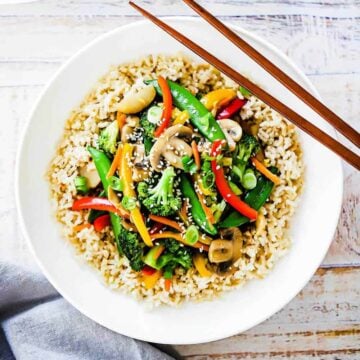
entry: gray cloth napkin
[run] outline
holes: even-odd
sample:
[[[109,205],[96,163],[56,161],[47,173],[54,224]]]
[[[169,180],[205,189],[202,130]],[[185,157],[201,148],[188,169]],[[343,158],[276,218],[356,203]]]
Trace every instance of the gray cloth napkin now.
[[[63,299],[39,272],[30,271],[10,264],[0,263],[0,360],[16,359],[23,360],[54,360],[115,359],[138,360],[143,359],[168,360],[173,358],[148,343],[135,340],[115,333],[97,324],[83,315]]]

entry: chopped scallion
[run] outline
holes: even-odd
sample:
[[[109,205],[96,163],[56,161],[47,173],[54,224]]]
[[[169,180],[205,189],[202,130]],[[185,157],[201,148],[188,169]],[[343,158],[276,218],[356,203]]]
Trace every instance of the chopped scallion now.
[[[199,232],[196,226],[194,225],[190,225],[187,229],[185,233],[185,242],[191,245],[195,244],[198,241],[199,237]]]

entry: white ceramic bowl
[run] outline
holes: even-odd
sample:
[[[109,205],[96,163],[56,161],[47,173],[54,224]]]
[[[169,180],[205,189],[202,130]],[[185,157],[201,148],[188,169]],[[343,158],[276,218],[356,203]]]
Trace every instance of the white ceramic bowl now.
[[[77,258],[72,248],[60,235],[60,228],[55,220],[50,206],[49,187],[44,176],[63,131],[64,123],[71,110],[76,107],[101,76],[113,65],[136,59],[144,55],[160,53],[173,54],[179,51],[192,55],[188,50],[147,21],[141,21],[115,30],[102,36],[81,50],[62,66],[41,95],[31,115],[24,134],[17,161],[16,192],[21,224],[26,238],[46,277],[65,298],[85,315],[108,328],[125,335],[152,342],[174,344],[186,344],[213,341],[244,331],[266,319],[287,304],[306,284],[322,261],[330,244],[336,227],[342,200],[342,173],[340,160],[326,149],[308,136],[300,132],[306,167],[306,179],[304,192],[291,228],[293,243],[290,251],[265,279],[251,281],[242,288],[225,294],[220,298],[200,303],[186,303],[178,308],[162,307],[150,311],[129,296],[110,290],[104,286],[92,268]],[[204,22],[188,18],[167,18],[167,22],[248,76],[284,102],[333,135],[334,131],[270,76]],[[316,90],[298,68],[275,48],[252,34],[233,26],[240,33],[258,49],[317,96]]]

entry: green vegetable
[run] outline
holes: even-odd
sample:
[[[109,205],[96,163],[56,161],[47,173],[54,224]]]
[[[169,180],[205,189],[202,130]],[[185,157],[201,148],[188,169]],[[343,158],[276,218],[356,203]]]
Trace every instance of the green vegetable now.
[[[192,185],[188,178],[185,174],[181,174],[180,179],[181,177],[180,188],[182,193],[184,197],[189,199],[189,203],[191,204],[191,212],[193,219],[198,226],[206,232],[211,235],[217,235],[217,230],[208,220],[200,202]]]
[[[247,98],[248,97],[252,96],[251,95],[250,91],[245,88],[246,87],[240,86],[239,90],[242,95]]]
[[[138,234],[127,230],[120,224],[119,240],[119,244],[122,251],[129,261],[132,269],[136,271],[140,271],[144,265],[143,260],[144,242],[140,239]]]
[[[202,184],[205,189],[209,189],[212,188],[215,183],[215,176],[213,172],[212,171],[208,171],[208,172],[202,174]]]
[[[195,244],[199,239],[199,232],[196,226],[194,225],[190,225],[186,230],[185,235],[185,239],[187,244],[191,245]]]
[[[225,136],[221,128],[215,118],[197,98],[186,89],[177,83],[167,80],[172,96],[174,105],[182,111],[187,110],[190,116],[191,123],[199,130],[202,135],[212,142],[218,139],[225,139]],[[157,81],[157,80],[145,81],[145,83],[153,85],[159,95],[163,95]]]
[[[117,121],[114,121],[104,129],[100,134],[98,142],[99,146],[99,148],[103,150],[104,152],[109,154],[113,154],[116,152],[117,146],[116,147],[117,142],[117,138],[119,133],[119,129]]]
[[[260,149],[260,145],[257,139],[253,136],[248,134],[244,134],[238,146],[237,152],[235,153],[234,164],[233,169],[232,167],[232,172],[239,177],[240,181],[242,180],[250,158],[252,156]]]
[[[257,179],[253,170],[254,169],[248,168],[245,172],[242,178],[241,183],[243,187],[247,190],[251,190],[255,188],[257,183]]]
[[[189,269],[192,265],[192,254],[190,249],[183,246],[177,241],[169,239],[163,242],[166,248],[164,254],[159,257],[156,264],[159,269],[163,268],[167,269],[169,273],[171,269],[173,270],[179,265],[185,269]]]
[[[182,202],[180,197],[174,188],[174,182],[176,174],[173,167],[168,167],[163,173],[158,183],[154,187],[150,187],[149,183],[144,181],[139,183],[137,187],[138,197],[141,203],[148,209],[150,213],[163,216],[167,216],[175,214],[181,207]]]
[[[102,152],[92,147],[88,147],[88,150],[93,159],[94,163],[103,185],[104,189],[104,195],[107,196],[107,190],[110,184],[107,175],[111,166],[111,162],[107,156]],[[114,213],[110,213],[110,217],[114,235],[118,250],[121,255],[122,251],[120,243],[120,234],[122,227],[121,223],[121,219],[118,215]]]
[[[244,200],[246,203],[256,210],[258,210],[263,206],[270,195],[272,190],[274,186],[273,182],[269,180],[265,177],[261,175],[258,179],[256,187],[245,195]],[[219,227],[224,228],[233,227],[237,227],[249,222],[249,219],[236,211],[232,211],[224,220],[219,223]],[[278,170],[275,168],[269,168],[274,174]]]
[[[155,105],[151,107],[150,107],[147,112],[147,118],[150,123],[157,125],[160,123],[162,117],[163,109],[162,107]]]
[[[160,247],[164,246],[162,245],[157,245],[153,247],[152,247],[145,256],[143,260],[144,262],[144,263],[153,268],[159,270],[160,268],[157,264],[157,260],[159,259],[155,259],[155,255],[157,255]]]
[[[228,182],[231,189],[235,194],[236,195],[241,195],[242,193],[241,189],[234,183],[234,182],[230,181]]]
[[[143,134],[143,141],[146,155],[148,155],[153,145],[155,140],[154,138],[154,134],[156,127],[156,125],[152,123],[148,120],[148,112],[146,111],[141,115],[140,120],[140,124]]]
[[[108,179],[109,185],[112,189],[116,191],[121,192],[123,191],[123,185],[122,180],[115,176],[112,176]]]
[[[189,173],[192,174],[196,173],[198,169],[197,170],[197,166],[193,158],[187,155],[183,157],[182,158],[182,162],[184,170],[184,171]]]
[[[223,200],[219,203],[213,204],[211,207],[215,221],[216,224],[220,219],[226,207],[226,203],[225,200]]]
[[[75,187],[78,194],[84,194],[88,193],[89,189],[87,182],[87,178],[83,176],[77,176],[74,181]]]
[[[135,209],[137,205],[136,204],[137,200],[136,198],[127,196],[123,196],[121,203],[125,209],[130,211],[131,210]]]

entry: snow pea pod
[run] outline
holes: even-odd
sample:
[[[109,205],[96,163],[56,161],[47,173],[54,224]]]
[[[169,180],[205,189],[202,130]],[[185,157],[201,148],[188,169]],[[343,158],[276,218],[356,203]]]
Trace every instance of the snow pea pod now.
[[[109,181],[107,175],[111,166],[111,162],[109,158],[102,152],[92,147],[88,147],[88,150],[93,160],[103,185],[105,194],[106,196],[109,185]],[[113,231],[115,239],[119,253],[122,253],[119,240],[120,233],[122,228],[121,219],[118,215],[114,213],[110,213],[110,218]]]
[[[244,197],[244,202],[246,203],[254,209],[258,210],[264,205],[266,201],[269,197],[274,186],[274,183],[265,177],[261,175],[258,179],[257,186],[252,190],[247,193]],[[250,220],[236,211],[232,211],[224,220],[220,222],[218,226],[221,228],[238,227],[245,224],[249,222]],[[274,168],[271,172],[275,172]]]
[[[200,133],[210,141],[221,140],[226,139],[222,130],[215,118],[199,100],[185,88],[173,81],[167,80],[168,85],[170,89],[174,105],[182,111],[186,110],[189,114],[191,123],[198,129]],[[157,80],[149,80],[144,83],[153,85],[159,95],[162,95],[160,87],[158,84]]]
[[[185,174],[181,174],[180,188],[182,193],[184,197],[188,199],[191,206],[191,211],[192,217],[196,224],[206,232],[211,235],[216,235],[217,231],[216,227],[209,222],[204,211],[199,199],[189,179]]]

